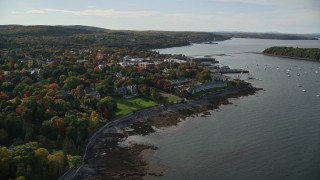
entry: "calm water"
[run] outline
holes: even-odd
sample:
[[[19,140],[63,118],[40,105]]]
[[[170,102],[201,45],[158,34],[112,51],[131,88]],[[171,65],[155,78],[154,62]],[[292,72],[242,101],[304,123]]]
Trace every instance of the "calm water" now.
[[[195,56],[225,54],[229,56],[216,57],[220,62],[231,67],[249,69],[258,80],[249,80],[257,87],[262,87],[266,91],[261,91],[256,95],[232,100],[232,105],[221,106],[218,111],[214,110],[211,115],[204,117],[191,117],[177,129],[165,131],[140,138],[141,141],[149,142],[159,147],[158,151],[148,157],[149,161],[166,166],[167,170],[163,179],[201,179],[234,180],[282,180],[286,179],[309,180],[320,180],[320,98],[315,95],[320,93],[320,63],[279,58],[266,56],[247,52],[260,52],[264,49],[271,46],[280,45],[299,47],[320,47],[320,41],[293,41],[246,39],[233,39],[228,41],[221,42],[217,45],[199,44],[191,46],[158,50],[162,53],[184,54]],[[289,69],[290,77],[286,75]],[[297,87],[298,82],[303,87]],[[308,92],[302,92],[303,88]]]

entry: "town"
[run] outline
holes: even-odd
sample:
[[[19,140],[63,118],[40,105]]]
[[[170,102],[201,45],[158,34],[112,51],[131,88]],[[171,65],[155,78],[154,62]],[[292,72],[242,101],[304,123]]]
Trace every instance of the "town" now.
[[[9,178],[26,177],[32,179],[40,179],[44,177],[48,179],[55,179],[68,169],[76,166],[81,163],[84,148],[89,137],[98,129],[106,123],[129,114],[135,113],[140,110],[156,106],[164,106],[183,102],[202,97],[207,93],[219,93],[229,88],[236,87],[240,82],[222,74],[232,72],[229,67],[219,65],[218,61],[211,57],[201,57],[197,58],[181,55],[161,54],[153,50],[130,48],[102,46],[72,46],[68,44],[56,46],[42,45],[30,47],[26,45],[14,48],[7,47],[0,49],[0,109],[0,137],[1,153],[7,162],[1,171],[2,178]],[[32,173],[37,169],[38,173]]]

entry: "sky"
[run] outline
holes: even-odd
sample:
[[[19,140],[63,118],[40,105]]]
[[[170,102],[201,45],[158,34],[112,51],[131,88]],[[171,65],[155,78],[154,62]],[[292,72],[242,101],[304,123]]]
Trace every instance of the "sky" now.
[[[258,32],[308,33],[320,33],[320,0],[0,0],[0,24],[43,25],[84,25],[100,27],[117,30],[157,30],[180,31],[235,31]]]

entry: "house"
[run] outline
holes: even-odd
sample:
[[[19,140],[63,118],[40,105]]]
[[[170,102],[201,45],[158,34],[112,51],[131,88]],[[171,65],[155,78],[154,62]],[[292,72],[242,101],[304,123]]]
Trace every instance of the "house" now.
[[[171,81],[172,86],[173,84],[174,86],[183,84],[192,82],[194,79],[188,78],[184,79],[180,79],[174,80]]]
[[[66,100],[70,100],[74,98],[71,94],[63,90],[60,91],[63,99]]]
[[[118,78],[122,78],[123,77],[123,73],[122,72],[118,72],[117,74],[116,72],[116,77]]]
[[[101,60],[104,58],[104,54],[102,52],[98,52],[96,56],[96,59]]]
[[[94,98],[99,99],[100,99],[101,95],[100,97],[100,93],[91,87],[88,87],[88,86],[84,88],[84,92],[87,96],[87,94],[91,94]]]
[[[165,59],[164,62],[175,63],[179,63],[179,64],[183,63],[187,63],[187,61],[185,60],[178,59],[174,59],[170,58],[172,59]]]
[[[221,74],[215,73],[213,74],[211,74],[212,79],[216,81],[229,81],[227,80],[231,79],[231,77],[225,76]]]
[[[37,68],[32,68],[28,70],[30,73],[31,74],[35,74],[39,75],[39,73],[41,69]]]
[[[115,91],[115,93],[120,94],[121,94],[125,97],[127,96],[131,96],[136,94],[138,93],[138,89],[136,85],[129,85],[125,87],[116,88]]]
[[[131,95],[132,94],[133,95],[138,93],[138,89],[136,85],[130,85],[128,86],[127,87],[127,88]]]
[[[126,94],[127,93],[127,89],[125,87],[121,87],[119,88],[115,88],[115,93],[118,94]]]
[[[87,62],[89,61],[84,59],[83,60],[79,60],[75,61],[78,63],[82,63]]]
[[[203,91],[210,89],[216,88],[227,87],[227,83],[225,82],[214,82],[213,80],[213,82],[202,84],[203,83],[198,83],[195,85],[186,89],[188,92],[192,94]]]
[[[46,61],[47,66],[48,65],[54,64],[52,63],[54,62],[48,59]]]
[[[101,71],[102,70],[107,66],[103,65],[98,65],[98,67]]]
[[[147,69],[151,69],[155,67],[155,64],[153,63],[146,62],[142,62],[138,64],[138,67],[141,68]]]

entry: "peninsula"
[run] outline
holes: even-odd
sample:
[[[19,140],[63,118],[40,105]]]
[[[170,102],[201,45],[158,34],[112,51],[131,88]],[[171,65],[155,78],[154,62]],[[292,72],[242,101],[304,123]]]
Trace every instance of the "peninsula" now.
[[[104,149],[94,139],[110,125],[121,128],[123,121],[129,118],[127,132],[146,134],[152,130],[151,124],[142,129],[144,122],[138,122],[143,120],[139,114],[145,112],[146,118],[160,118],[155,124],[161,124],[167,126],[177,123],[179,117],[211,109],[216,107],[205,101],[193,101],[209,93],[219,99],[255,91],[250,85],[240,81],[232,79],[219,73],[220,68],[214,58],[193,58],[182,55],[164,54],[151,50],[155,48],[188,45],[194,42],[203,42],[228,39],[226,37],[202,32],[163,32],[115,31],[92,27],[80,26],[0,26],[0,150],[1,160],[0,179],[56,179],[60,177],[70,179],[69,172],[62,176],[66,171],[70,172],[89,163],[93,153]],[[176,119],[161,120],[161,113],[165,112],[166,116],[177,117]],[[120,149],[112,144],[117,141],[105,143],[114,150]],[[130,153],[121,150],[115,152],[123,152],[126,158],[131,158]],[[113,167],[120,163],[120,167],[127,167],[121,165],[122,161],[113,161]],[[133,163],[142,162],[138,158]],[[112,168],[106,172],[113,172]],[[172,112],[165,109],[170,108]],[[140,151],[135,151],[139,155]]]
[[[288,58],[298,59],[314,61],[320,62],[320,49],[318,48],[307,48],[281,47],[272,47],[265,49],[262,53],[265,55],[281,57]]]
[[[267,33],[249,32],[214,32],[214,34],[217,34],[231,38],[247,38],[266,39],[287,40],[318,40],[318,35],[316,34],[297,34],[279,33]]]

